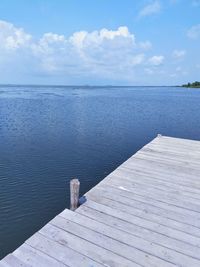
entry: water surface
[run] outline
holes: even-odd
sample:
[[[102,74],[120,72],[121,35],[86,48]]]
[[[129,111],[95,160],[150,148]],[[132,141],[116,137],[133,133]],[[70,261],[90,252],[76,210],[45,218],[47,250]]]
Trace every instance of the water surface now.
[[[26,239],[56,215],[69,205],[69,180],[73,177],[79,178],[81,182],[81,194],[85,193],[130,156],[152,139],[159,133],[171,136],[200,140],[200,90],[174,87],[131,87],[127,88],[101,87],[77,87],[1,86],[0,91],[0,258],[9,253],[17,247]]]

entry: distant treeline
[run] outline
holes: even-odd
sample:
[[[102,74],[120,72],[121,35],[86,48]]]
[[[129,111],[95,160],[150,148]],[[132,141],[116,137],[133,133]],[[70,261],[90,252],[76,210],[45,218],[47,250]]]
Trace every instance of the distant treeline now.
[[[192,83],[189,82],[186,84],[181,85],[184,87],[199,88],[200,88],[200,82],[196,81]]]

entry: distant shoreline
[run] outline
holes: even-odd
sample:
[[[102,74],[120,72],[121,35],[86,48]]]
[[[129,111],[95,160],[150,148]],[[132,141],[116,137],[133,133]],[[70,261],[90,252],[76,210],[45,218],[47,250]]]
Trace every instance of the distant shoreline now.
[[[189,88],[200,88],[200,82],[196,81],[192,83],[188,82],[187,84],[183,84],[182,87]]]
[[[200,86],[186,86],[182,85],[181,87],[186,88],[200,88]]]

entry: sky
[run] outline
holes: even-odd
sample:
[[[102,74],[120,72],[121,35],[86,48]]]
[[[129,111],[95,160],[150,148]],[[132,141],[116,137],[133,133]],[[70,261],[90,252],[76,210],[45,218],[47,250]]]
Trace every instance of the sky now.
[[[0,84],[39,84],[72,85],[177,85],[193,81],[200,80],[200,0],[27,0],[0,0]]]

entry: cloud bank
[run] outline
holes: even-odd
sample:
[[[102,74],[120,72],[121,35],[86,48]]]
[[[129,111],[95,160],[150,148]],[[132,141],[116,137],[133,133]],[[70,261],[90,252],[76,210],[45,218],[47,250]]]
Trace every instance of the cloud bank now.
[[[17,49],[21,47],[25,47],[30,44],[31,36],[31,35],[25,33],[23,29],[14,27],[14,25],[10,23],[4,21],[0,21],[0,48],[5,51],[12,51]]]
[[[50,32],[42,35],[40,39],[36,39],[30,34],[8,22],[0,21],[0,47],[1,51],[0,58],[0,69],[1,71],[0,78],[10,70],[20,74],[45,76],[60,75],[73,78],[88,77],[116,80],[120,80],[129,81],[134,80],[135,73],[142,68],[150,66],[157,66],[163,63],[164,57],[161,55],[153,55],[151,50],[152,46],[151,42],[147,40],[137,40],[134,34],[129,31],[128,27],[124,26],[119,27],[115,30],[103,29],[90,32],[84,31],[75,32],[69,37]]]

